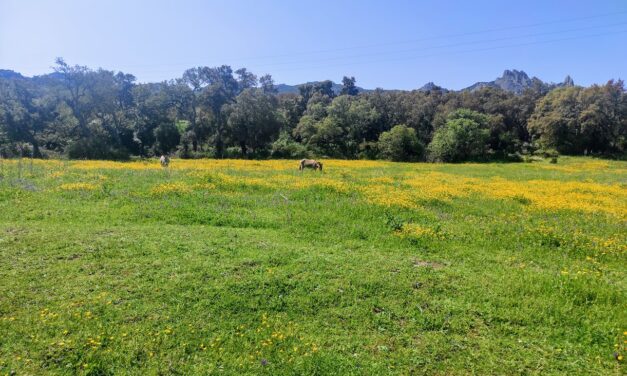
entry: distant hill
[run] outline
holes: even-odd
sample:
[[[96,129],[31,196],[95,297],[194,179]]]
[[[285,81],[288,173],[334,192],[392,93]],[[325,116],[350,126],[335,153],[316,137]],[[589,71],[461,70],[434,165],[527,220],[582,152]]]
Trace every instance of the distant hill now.
[[[417,90],[423,92],[427,92],[431,91],[438,90],[445,92],[448,92],[449,90],[437,85],[432,82],[428,82],[420,88]]]
[[[524,71],[512,70],[505,70],[502,76],[493,81],[485,82],[478,82],[466,88],[462,89],[462,91],[475,91],[485,87],[491,87],[500,88],[506,91],[520,94],[526,89],[534,87],[544,87],[549,90],[557,87],[574,86],[574,82],[570,76],[567,76],[563,82],[558,84],[550,83],[546,83],[536,77],[530,78]]]
[[[566,76],[563,82],[559,83],[546,83],[536,77],[529,77],[526,72],[517,70],[505,70],[501,76],[492,81],[482,82],[478,82],[459,91],[475,91],[487,87],[499,88],[517,94],[521,94],[526,89],[534,87],[549,90],[560,87],[574,86],[574,81],[570,76]],[[285,94],[290,93],[299,94],[299,86],[318,83],[323,81],[312,81],[306,83],[294,85],[282,84],[275,85],[279,94]],[[0,69],[0,79],[18,79],[29,78],[19,73],[12,70]],[[432,82],[429,82],[416,90],[426,92],[436,90],[440,90],[444,92],[454,91],[439,86]],[[60,78],[61,74],[54,72],[34,77],[30,78],[37,81],[55,80]],[[342,91],[342,85],[338,83],[332,82],[332,89],[336,95]],[[357,87],[359,92],[369,92],[373,90]],[[406,91],[404,90],[384,90],[387,91]]]
[[[298,94],[299,92],[298,87],[304,85],[311,84],[315,84],[323,81],[313,81],[311,82],[307,82],[302,84],[292,85],[284,84],[280,84],[276,85],[279,94],[283,94],[290,93]],[[338,83],[332,82],[332,89],[336,95],[340,93],[342,89],[342,85]],[[372,91],[357,86],[358,92],[363,92]]]
[[[570,76],[566,76],[565,80],[561,83],[547,83],[536,77],[529,77],[526,72],[517,70],[505,70],[501,76],[492,81],[484,82],[478,82],[459,91],[475,91],[485,87],[490,87],[499,88],[503,90],[517,94],[523,93],[527,88],[538,87],[550,90],[559,87],[574,86],[574,81]],[[315,81],[302,84],[294,85],[280,84],[276,86],[280,94],[287,93],[299,93],[298,87],[307,84],[314,84],[320,81]],[[416,90],[424,92],[438,90],[445,92],[454,91],[439,86],[432,82],[429,82]],[[342,88],[342,84],[333,83],[333,91],[338,95]],[[373,90],[358,87],[359,92],[368,92]]]
[[[8,79],[25,78],[21,74],[12,70],[10,70],[0,69],[0,78]]]

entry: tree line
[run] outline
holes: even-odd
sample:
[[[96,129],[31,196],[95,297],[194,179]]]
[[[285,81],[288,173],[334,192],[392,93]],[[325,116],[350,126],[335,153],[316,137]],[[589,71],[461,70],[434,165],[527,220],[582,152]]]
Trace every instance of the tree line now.
[[[341,92],[334,92],[331,81],[300,85],[298,94],[278,94],[271,75],[258,76],[244,68],[235,71],[229,66],[190,68],[179,78],[158,83],[137,83],[134,75],[70,64],[58,58],[52,74],[30,78],[15,76],[0,78],[0,152],[1,156],[63,157],[89,159],[124,159],[174,153],[182,158],[291,158],[314,157],[385,159],[397,161],[440,161],[451,162],[491,160],[519,160],[534,153],[589,154],[624,158],[627,144],[627,96],[623,81],[608,81],[605,85],[554,87],[538,82],[518,96],[493,86],[471,91],[453,92],[436,87],[425,91],[358,91],[354,77],[344,77]]]

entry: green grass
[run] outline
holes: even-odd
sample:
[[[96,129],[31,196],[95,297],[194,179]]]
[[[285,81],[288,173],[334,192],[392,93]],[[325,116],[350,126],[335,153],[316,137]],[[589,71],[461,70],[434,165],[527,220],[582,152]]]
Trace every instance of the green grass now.
[[[212,174],[192,176],[189,169],[155,170],[107,169],[81,170],[72,163],[18,163],[4,161],[0,168],[0,374],[126,374],[265,374],[269,375],[338,374],[372,375],[379,374],[624,374],[624,363],[613,354],[624,355],[627,325],[626,218],[602,212],[533,209],[533,202],[523,198],[503,199],[483,195],[421,200],[416,210],[374,205],[357,189],[341,191],[320,185],[300,189],[240,184],[223,184]],[[527,164],[412,165],[388,163],[351,170],[325,162],[325,174],[220,167],[218,172],[232,177],[270,179],[278,173],[311,183],[322,177],[361,187],[374,177],[394,178],[429,171],[487,180],[497,177],[516,182],[535,180],[596,183],[626,188],[627,162],[608,162],[604,168],[581,168],[593,159],[561,158],[555,170],[546,162]],[[212,183],[217,188],[165,194],[152,194],[154,187],[165,182]],[[410,222],[433,230],[438,236],[401,237],[393,229]],[[70,191],[59,189],[62,184],[90,181],[97,189]],[[626,204],[624,195],[610,198],[622,209]]]

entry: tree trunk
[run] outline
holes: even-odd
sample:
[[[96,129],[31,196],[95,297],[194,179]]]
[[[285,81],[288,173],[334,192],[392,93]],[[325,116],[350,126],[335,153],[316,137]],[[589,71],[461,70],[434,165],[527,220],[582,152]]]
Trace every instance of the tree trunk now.
[[[37,141],[33,140],[32,142],[33,148],[32,158],[42,158],[42,154],[41,153],[40,148]]]
[[[215,143],[216,149],[216,157],[219,158],[223,158],[224,146],[221,136],[222,135],[217,135]]]
[[[245,142],[241,142],[240,145],[242,154],[244,158],[247,156],[247,144],[246,146]]]

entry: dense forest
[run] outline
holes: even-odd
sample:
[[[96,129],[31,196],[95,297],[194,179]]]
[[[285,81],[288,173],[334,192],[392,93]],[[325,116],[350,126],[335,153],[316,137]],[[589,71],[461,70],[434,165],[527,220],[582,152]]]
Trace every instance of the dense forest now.
[[[4,158],[18,156],[100,159],[122,159],[168,154],[186,158],[288,158],[315,157],[383,159],[406,161],[522,160],[535,154],[586,154],[624,158],[627,144],[627,96],[623,81],[613,81],[585,88],[569,82],[564,85],[547,85],[538,80],[521,92],[516,93],[489,86],[463,91],[449,91],[433,85],[426,89],[410,91],[377,90],[359,91],[354,77],[344,77],[340,92],[333,90],[331,81],[299,85],[297,93],[279,94],[270,74],[258,77],[244,68],[233,71],[230,66],[190,68],[180,78],[158,83],[137,83],[134,75],[69,64],[58,58],[53,73],[29,78],[14,73],[0,76],[0,155]]]

